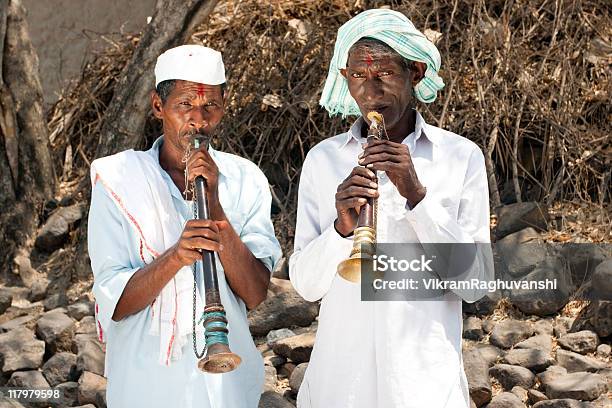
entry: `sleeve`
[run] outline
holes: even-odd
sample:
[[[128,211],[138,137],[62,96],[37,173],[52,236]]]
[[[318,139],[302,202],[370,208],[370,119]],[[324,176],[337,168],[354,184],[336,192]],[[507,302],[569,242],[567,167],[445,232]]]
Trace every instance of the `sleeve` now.
[[[94,279],[93,291],[98,309],[97,316],[99,323],[104,331],[108,331],[116,305],[121,296],[126,285],[132,276],[140,267],[133,267],[127,246],[125,234],[121,220],[121,215],[116,205],[108,195],[101,183],[97,182],[93,188],[88,221],[88,248]]]
[[[337,264],[347,257],[352,247],[352,240],[340,236],[335,229],[333,223],[322,230],[319,220],[319,196],[311,170],[314,164],[310,153],[304,162],[299,183],[297,217],[294,244],[294,251],[289,260],[289,267],[290,279],[297,292],[307,301],[315,301],[321,299],[328,291],[336,274]]]
[[[493,257],[490,244],[490,227],[488,183],[483,153],[476,146],[470,155],[459,202],[458,215],[455,220],[442,205],[426,195],[424,199],[412,209],[406,205],[405,214],[415,231],[420,241],[428,252],[434,252],[447,266],[440,269],[443,273],[439,277],[443,280],[469,281],[475,279],[481,282],[491,281],[494,277]],[[469,289],[456,289],[455,293],[468,302],[474,302],[486,294],[486,289],[478,289],[476,285],[467,285]],[[443,244],[454,244],[449,247]]]
[[[271,272],[282,254],[280,245],[275,235],[274,228],[271,218],[271,195],[269,186],[266,176],[257,168],[253,177],[249,179],[249,183],[254,181],[255,184],[253,205],[248,214],[240,235],[241,240],[249,249],[256,258],[263,262]]]

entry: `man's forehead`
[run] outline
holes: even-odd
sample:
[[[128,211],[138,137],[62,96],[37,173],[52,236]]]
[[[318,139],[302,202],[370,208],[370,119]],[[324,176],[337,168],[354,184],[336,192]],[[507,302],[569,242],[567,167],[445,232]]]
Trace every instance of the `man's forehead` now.
[[[370,65],[374,64],[379,65],[401,65],[401,56],[398,54],[394,54],[390,52],[375,50],[373,50],[364,45],[363,47],[356,47],[349,55],[347,63],[348,66],[359,65]]]
[[[175,90],[182,92],[193,92],[199,94],[204,94],[220,92],[221,86],[217,85],[204,84],[190,81],[181,80],[177,80],[176,83]]]

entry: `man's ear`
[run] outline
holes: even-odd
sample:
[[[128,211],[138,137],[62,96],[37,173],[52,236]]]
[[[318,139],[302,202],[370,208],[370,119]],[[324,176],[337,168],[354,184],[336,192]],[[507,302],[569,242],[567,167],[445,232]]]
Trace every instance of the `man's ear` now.
[[[163,117],[163,104],[160,97],[155,90],[153,90],[150,95],[151,103],[152,110],[154,115],[156,118],[161,120]]]
[[[346,79],[348,79],[347,74],[348,76],[347,72],[347,69],[345,68],[341,68],[340,71],[341,75]]]
[[[425,63],[416,61],[412,61],[413,66],[413,70],[412,87],[416,86],[420,80],[424,78],[426,69],[427,67]]]

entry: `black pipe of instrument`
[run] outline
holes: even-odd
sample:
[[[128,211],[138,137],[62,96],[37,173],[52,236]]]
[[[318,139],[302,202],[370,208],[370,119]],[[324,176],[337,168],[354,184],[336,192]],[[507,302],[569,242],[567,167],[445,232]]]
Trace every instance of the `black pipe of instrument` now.
[[[204,286],[205,292],[204,296],[207,304],[219,302],[219,287],[214,253],[209,250],[202,250],[202,269]],[[210,215],[208,205],[206,194],[206,182],[203,176],[197,176],[195,179],[195,191],[197,203],[197,207],[198,219],[210,219]]]

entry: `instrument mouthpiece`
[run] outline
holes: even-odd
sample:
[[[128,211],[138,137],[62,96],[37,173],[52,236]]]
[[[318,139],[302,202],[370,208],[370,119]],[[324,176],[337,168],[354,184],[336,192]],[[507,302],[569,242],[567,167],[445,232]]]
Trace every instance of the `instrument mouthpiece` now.
[[[383,119],[383,116],[379,113],[375,111],[371,111],[367,114],[367,118],[374,124],[375,121],[378,124],[382,123]]]

